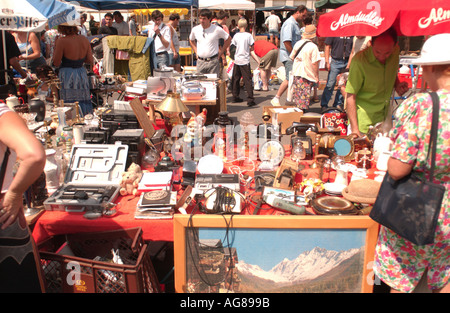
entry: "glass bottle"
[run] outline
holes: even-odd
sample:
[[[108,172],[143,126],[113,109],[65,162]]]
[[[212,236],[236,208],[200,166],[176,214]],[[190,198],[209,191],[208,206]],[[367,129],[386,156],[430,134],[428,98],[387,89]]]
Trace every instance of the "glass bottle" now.
[[[60,168],[57,162],[56,161],[56,150],[52,149],[46,149],[46,163],[44,169],[44,170],[46,177],[46,186],[49,194],[53,193],[57,190],[60,185]]]
[[[303,146],[303,142],[302,142],[301,138],[298,137],[293,139],[292,144],[291,159],[292,160],[296,162],[298,162],[306,158],[306,151]]]
[[[68,126],[66,122],[65,112],[63,108],[57,108],[58,124],[55,135],[56,135],[56,142],[59,146],[59,144],[63,144],[63,137],[62,139],[63,131],[64,127],[67,127]]]

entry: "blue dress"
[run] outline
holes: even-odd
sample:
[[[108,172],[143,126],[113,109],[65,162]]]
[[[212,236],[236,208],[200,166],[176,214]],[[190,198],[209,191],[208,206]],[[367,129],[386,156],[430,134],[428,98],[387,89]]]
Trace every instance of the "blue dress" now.
[[[88,78],[86,69],[83,67],[84,59],[76,60],[71,60],[63,56],[58,75],[61,83],[60,98],[64,100],[65,103],[73,103],[78,101],[80,107],[83,115],[94,112],[91,100],[90,89],[90,83]]]

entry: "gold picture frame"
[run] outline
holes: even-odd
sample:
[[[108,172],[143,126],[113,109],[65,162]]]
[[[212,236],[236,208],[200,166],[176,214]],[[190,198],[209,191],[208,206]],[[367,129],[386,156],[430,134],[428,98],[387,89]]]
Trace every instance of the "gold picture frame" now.
[[[356,292],[371,293],[375,282],[372,265],[378,233],[378,224],[367,216],[255,216],[233,215],[174,215],[174,261],[175,291],[180,293],[249,292]],[[277,263],[288,260],[292,254],[301,256],[314,250],[319,253],[318,257],[322,257],[329,252],[336,256],[343,256],[351,251],[352,255],[337,264],[328,272],[319,277],[292,281],[281,281],[277,278],[269,288],[271,281],[265,276],[255,278],[254,273],[244,273],[244,264],[250,264],[249,268],[257,266],[263,269],[261,275],[273,274],[273,270],[264,269],[262,262],[273,258]],[[257,261],[249,261],[252,253]],[[302,251],[308,246],[317,248]],[[340,286],[346,281],[348,288]],[[329,285],[333,287],[320,287]],[[334,251],[334,246],[339,251]],[[292,261],[298,261],[292,257]],[[255,281],[249,282],[249,278]],[[346,247],[343,251],[341,247]]]

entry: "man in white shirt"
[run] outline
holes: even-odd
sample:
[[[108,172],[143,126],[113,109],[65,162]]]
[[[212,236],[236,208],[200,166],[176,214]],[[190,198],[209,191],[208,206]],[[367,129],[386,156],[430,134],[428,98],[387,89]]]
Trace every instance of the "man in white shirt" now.
[[[209,9],[203,9],[200,11],[199,18],[200,24],[194,27],[191,32],[189,39],[192,48],[197,56],[197,73],[207,73],[216,74],[220,79],[221,67],[219,61],[224,53],[228,48],[231,42],[231,37],[219,26],[212,24],[211,25],[212,13]],[[219,48],[219,40],[224,38],[224,45]]]
[[[129,34],[129,28],[128,24],[124,21],[124,19],[122,15],[119,11],[115,11],[113,14],[114,19],[115,21],[112,26],[117,29],[119,37],[120,36],[128,36]]]
[[[244,101],[239,97],[240,89],[240,80],[242,76],[247,95],[247,105],[252,106],[256,105],[254,99],[252,81],[252,76],[250,64],[250,55],[253,56],[254,42],[253,36],[249,33],[245,31],[247,27],[247,21],[244,19],[239,19],[238,26],[240,32],[236,33],[232,39],[232,44],[236,46],[235,59],[234,58],[235,64],[233,70],[232,80],[231,84],[232,86],[233,102],[236,103]]]
[[[156,66],[159,69],[169,66],[169,52],[172,39],[172,34],[171,30],[169,26],[163,23],[164,16],[160,10],[154,10],[151,15],[152,20],[149,24],[148,33],[148,37],[154,38],[154,45],[157,62]]]
[[[293,60],[293,66],[292,70],[293,78],[293,100],[296,106],[305,111],[309,110],[310,100],[310,95],[312,88],[319,80],[319,71],[320,55],[318,47],[313,41],[316,36],[316,27],[313,25],[307,25],[300,41],[295,44],[289,57]]]
[[[276,15],[274,10],[272,10],[270,16],[266,18],[265,25],[267,26],[270,38],[270,41],[278,47],[279,45],[279,31],[281,26],[281,22],[280,18]]]
[[[80,27],[79,25],[80,34],[86,37],[88,36],[88,32],[85,25],[83,24],[86,22],[87,18],[87,14],[86,13],[82,13],[80,17]]]

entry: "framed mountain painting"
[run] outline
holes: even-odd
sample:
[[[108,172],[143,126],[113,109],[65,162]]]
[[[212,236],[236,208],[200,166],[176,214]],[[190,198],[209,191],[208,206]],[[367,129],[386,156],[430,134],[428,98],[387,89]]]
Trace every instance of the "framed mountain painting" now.
[[[215,293],[223,292],[254,293],[340,293],[372,292],[375,281],[372,266],[379,225],[367,216],[255,216],[229,215],[174,215],[174,250],[175,288],[176,292],[191,293]]]

